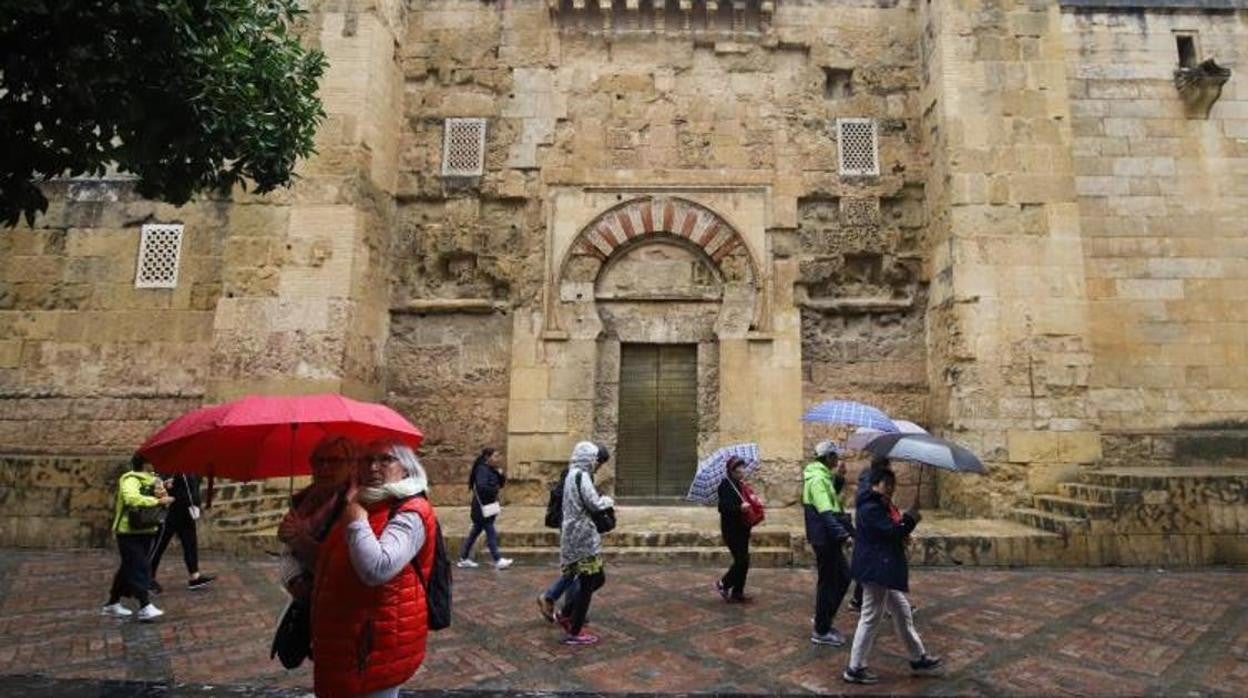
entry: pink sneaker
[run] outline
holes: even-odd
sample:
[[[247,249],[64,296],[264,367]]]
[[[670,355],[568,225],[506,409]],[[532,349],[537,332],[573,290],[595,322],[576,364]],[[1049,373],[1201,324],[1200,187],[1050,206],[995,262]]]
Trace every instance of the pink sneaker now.
[[[599,637],[582,631],[582,633],[578,635],[569,635],[564,638],[562,642],[566,645],[592,645],[599,642]]]

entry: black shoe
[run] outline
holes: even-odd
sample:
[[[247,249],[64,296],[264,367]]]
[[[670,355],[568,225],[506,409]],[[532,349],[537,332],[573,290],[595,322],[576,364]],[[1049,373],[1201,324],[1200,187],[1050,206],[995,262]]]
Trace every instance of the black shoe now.
[[[150,592],[154,594],[159,594],[163,593],[163,586],[158,582],[152,579],[149,589]]]
[[[198,590],[203,589],[210,585],[216,578],[212,575],[202,574],[194,579],[188,581],[187,586],[189,590]]]
[[[928,676],[939,675],[943,673],[944,667],[943,660],[938,657],[931,657],[924,655],[919,660],[911,661],[910,664],[912,671],[912,675],[921,676]]]
[[[846,667],[842,675],[843,680],[848,683],[862,684],[866,685],[878,683],[880,678],[867,668],[863,667],[855,669]]]

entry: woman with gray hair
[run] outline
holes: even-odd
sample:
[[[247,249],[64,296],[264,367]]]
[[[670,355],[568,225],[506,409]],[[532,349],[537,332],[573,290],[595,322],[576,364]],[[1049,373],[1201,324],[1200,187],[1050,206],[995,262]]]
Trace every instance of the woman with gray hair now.
[[[317,555],[313,600],[312,627],[315,693],[319,696],[386,697],[398,695],[399,686],[415,674],[424,659],[428,629],[425,589],[420,580],[431,577],[435,547],[429,543],[437,529],[436,515],[426,496],[427,476],[413,450],[400,442],[382,441],[369,444],[353,479],[342,516],[330,532]]]

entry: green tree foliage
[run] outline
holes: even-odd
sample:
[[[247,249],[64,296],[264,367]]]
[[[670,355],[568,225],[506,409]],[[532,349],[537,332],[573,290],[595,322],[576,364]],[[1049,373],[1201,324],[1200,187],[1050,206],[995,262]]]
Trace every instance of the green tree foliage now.
[[[198,191],[223,190],[249,181],[260,194],[290,183],[297,158],[312,154],[314,133],[324,114],[315,90],[326,65],[323,53],[302,47],[293,25],[302,13],[297,0],[0,0],[0,221],[11,227],[24,215],[29,224],[49,204],[36,184],[50,176],[102,175],[111,164],[138,177],[137,192],[144,197],[182,204]]]

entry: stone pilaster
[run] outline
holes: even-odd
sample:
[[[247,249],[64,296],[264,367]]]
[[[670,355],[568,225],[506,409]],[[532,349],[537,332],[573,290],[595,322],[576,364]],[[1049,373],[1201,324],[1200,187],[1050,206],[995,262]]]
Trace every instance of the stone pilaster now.
[[[329,65],[320,89],[327,117],[318,135],[318,154],[300,167],[300,180],[289,190],[262,197],[242,197],[232,211],[226,254],[231,262],[215,318],[213,338],[213,381],[209,397],[227,399],[246,392],[297,393],[333,391],[369,398],[380,396],[382,355],[388,326],[388,301],[384,255],[396,184],[402,82],[395,55],[405,22],[402,3],[382,1],[343,9],[331,8],[312,17],[317,28],[316,42],[327,55]]]
[[[1070,101],[1067,90],[1059,8],[1054,4],[1008,0],[1004,2],[923,3],[925,132],[934,161],[928,192],[930,220],[929,378],[933,389],[932,422],[944,434],[978,451],[990,465],[989,477],[943,477],[941,504],[956,511],[1000,514],[1026,492],[1047,491],[1079,465],[1099,459],[1098,421],[1086,396],[1091,359],[1080,224],[1074,184]]]

